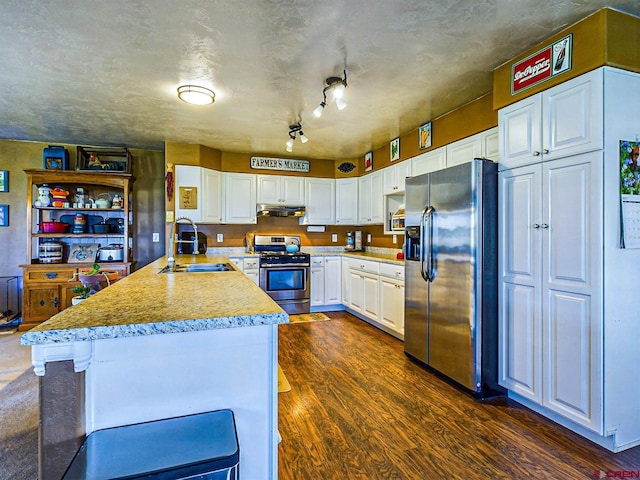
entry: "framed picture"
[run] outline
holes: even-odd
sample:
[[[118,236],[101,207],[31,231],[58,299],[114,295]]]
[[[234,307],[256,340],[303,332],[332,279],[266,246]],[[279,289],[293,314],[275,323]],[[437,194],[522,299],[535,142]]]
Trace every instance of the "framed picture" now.
[[[197,187],[179,187],[179,209],[197,209]]]
[[[400,138],[396,138],[390,142],[390,161],[394,161],[399,159],[400,157]]]
[[[5,170],[0,170],[0,192],[8,192],[9,190],[9,171]]]
[[[431,122],[429,122],[419,127],[419,149],[422,150],[427,148],[431,146],[432,144],[431,126]]]
[[[0,227],[8,227],[9,225],[9,205],[5,204],[4,205],[0,205]]]
[[[365,172],[371,171],[373,167],[373,157],[372,152],[367,152],[365,155],[364,159],[365,163]]]
[[[94,263],[96,259],[99,247],[99,244],[72,244],[69,252],[68,263]]]

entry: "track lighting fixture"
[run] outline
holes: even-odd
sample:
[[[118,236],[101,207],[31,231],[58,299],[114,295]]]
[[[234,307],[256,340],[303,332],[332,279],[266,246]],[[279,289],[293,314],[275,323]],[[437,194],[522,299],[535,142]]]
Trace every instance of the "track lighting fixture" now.
[[[336,106],[338,110],[342,110],[347,106],[343,99],[344,92],[347,86],[347,77],[346,70],[344,70],[344,78],[332,76],[327,78],[325,82],[327,85],[323,90],[323,101],[314,109],[313,113],[315,117],[321,117],[324,109],[327,104],[327,92],[331,92],[332,98],[328,101],[335,100]]]
[[[289,126],[289,139],[286,143],[286,151],[291,152],[293,148],[294,143],[297,133],[300,139],[303,144],[308,142],[309,139],[304,134],[302,130],[301,123],[299,122]]]

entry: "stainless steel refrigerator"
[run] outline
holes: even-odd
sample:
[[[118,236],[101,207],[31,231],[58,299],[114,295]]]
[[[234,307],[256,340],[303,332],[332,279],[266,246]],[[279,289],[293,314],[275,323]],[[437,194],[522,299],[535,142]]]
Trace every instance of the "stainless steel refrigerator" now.
[[[497,384],[497,185],[497,165],[489,160],[475,159],[471,162],[406,179],[405,208],[405,352],[408,356],[429,367],[470,391],[477,398],[488,398],[503,392]]]

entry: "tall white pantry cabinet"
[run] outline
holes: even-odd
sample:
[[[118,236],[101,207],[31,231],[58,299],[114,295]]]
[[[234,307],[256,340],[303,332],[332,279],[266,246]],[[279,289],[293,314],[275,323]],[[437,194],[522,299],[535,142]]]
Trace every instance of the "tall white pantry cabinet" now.
[[[499,174],[499,248],[500,384],[508,389],[510,397],[612,451],[620,451],[640,444],[640,249],[621,249],[620,242],[619,141],[640,138],[640,75],[609,67],[602,67],[503,108],[499,112],[501,170]]]

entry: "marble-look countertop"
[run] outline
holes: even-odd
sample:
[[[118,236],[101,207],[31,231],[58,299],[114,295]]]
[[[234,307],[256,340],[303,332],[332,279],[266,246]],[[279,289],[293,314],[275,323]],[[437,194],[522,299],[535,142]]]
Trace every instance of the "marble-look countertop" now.
[[[288,315],[265,293],[240,271],[159,274],[160,270],[168,261],[163,257],[122,279],[75,306],[69,307],[35,328],[22,334],[21,345],[33,345],[193,331],[249,326],[288,323]],[[178,255],[175,263],[227,263],[228,257],[203,255]]]

